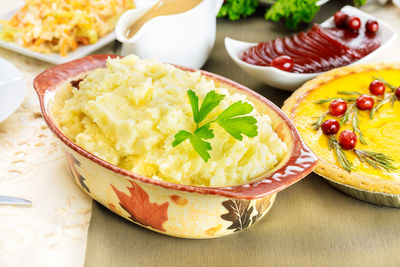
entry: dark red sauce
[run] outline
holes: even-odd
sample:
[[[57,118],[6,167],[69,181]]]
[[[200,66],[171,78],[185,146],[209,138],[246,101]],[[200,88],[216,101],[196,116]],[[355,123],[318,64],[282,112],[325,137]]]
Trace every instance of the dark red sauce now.
[[[313,73],[325,71],[350,64],[364,57],[379,47],[381,43],[380,39],[376,34],[368,32],[361,28],[359,32],[354,32],[347,29],[333,28],[325,28],[319,25],[315,25],[307,32],[302,32],[291,37],[279,38],[266,42],[260,43],[245,50],[240,57],[244,61],[250,64],[262,66],[270,66],[272,61],[277,57],[282,56],[289,56],[293,61],[293,67],[289,72],[300,73]]]

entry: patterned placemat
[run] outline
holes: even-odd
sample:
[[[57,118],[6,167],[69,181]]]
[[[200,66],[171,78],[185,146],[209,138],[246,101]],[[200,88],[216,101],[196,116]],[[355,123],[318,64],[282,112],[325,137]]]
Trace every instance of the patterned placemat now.
[[[92,200],[76,186],[69,174],[65,164],[64,155],[58,140],[47,127],[41,115],[38,98],[33,88],[32,83],[35,76],[53,65],[4,49],[0,48],[0,56],[17,67],[21,72],[28,89],[23,103],[12,115],[0,124],[0,195],[7,195],[26,198],[32,200],[32,207],[28,208],[0,205],[0,266],[82,266],[84,262],[87,232],[91,211]],[[6,1],[2,0],[0,4],[0,13],[7,13],[24,5],[24,0]],[[109,45],[96,53],[113,53],[114,45]]]

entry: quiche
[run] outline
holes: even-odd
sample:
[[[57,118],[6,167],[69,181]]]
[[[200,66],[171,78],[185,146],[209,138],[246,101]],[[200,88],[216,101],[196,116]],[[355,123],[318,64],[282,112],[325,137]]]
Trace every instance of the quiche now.
[[[380,63],[382,64],[357,65],[340,68],[329,71],[306,83],[284,102],[283,111],[291,118],[303,139],[311,150],[318,156],[319,162],[314,172],[335,183],[366,191],[400,195],[400,88],[400,63]],[[354,139],[346,138],[349,133]]]

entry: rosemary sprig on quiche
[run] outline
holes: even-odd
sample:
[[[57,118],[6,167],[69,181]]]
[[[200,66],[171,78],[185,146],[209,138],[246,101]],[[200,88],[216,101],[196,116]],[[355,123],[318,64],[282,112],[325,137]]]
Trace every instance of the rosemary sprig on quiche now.
[[[382,169],[388,171],[392,171],[396,170],[393,164],[394,159],[381,153],[356,149],[357,136],[354,132],[349,130],[345,130],[341,132],[337,140],[336,135],[339,131],[340,127],[339,121],[332,119],[330,119],[323,122],[321,126],[323,133],[329,137],[329,148],[333,150],[340,166],[347,171],[351,172],[355,170],[355,166],[351,163],[346,154],[345,151],[346,150],[350,151],[356,154],[360,161],[367,164],[372,167],[376,169]]]
[[[314,130],[318,130],[321,126],[325,119],[329,113],[330,112],[325,112],[312,123],[312,126]]]
[[[370,88],[374,87],[378,88],[379,92],[378,93],[384,97],[382,98],[377,100],[377,104],[372,108],[370,115],[370,119],[373,119],[374,116],[379,109],[384,105],[391,102],[392,107],[397,99],[400,99],[400,87],[397,87],[389,83],[384,79],[380,77],[375,77],[375,76],[372,78],[376,79],[371,83]],[[391,92],[385,93],[385,92],[385,86],[389,88]]]
[[[354,170],[355,168],[353,164],[349,161],[346,155],[340,145],[336,137],[337,136],[331,135],[329,138],[329,148],[334,150],[337,160],[340,166],[342,166],[346,171],[350,172]]]
[[[393,164],[394,160],[390,157],[387,156],[382,153],[380,153],[369,151],[364,151],[356,149],[354,149],[354,151],[361,162],[367,163],[369,165],[375,168],[376,169],[383,169],[389,172],[390,171],[395,171],[396,169],[394,165]]]
[[[363,144],[367,144],[367,142],[365,140],[359,125],[359,110],[357,107],[356,103],[353,103],[350,108],[349,107],[343,116],[342,116],[340,120],[340,124],[343,125],[350,121],[354,132],[359,135],[360,142]]]

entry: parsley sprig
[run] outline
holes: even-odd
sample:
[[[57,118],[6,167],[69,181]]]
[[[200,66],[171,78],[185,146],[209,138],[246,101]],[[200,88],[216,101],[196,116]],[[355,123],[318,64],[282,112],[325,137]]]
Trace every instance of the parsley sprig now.
[[[253,106],[246,102],[240,101],[235,102],[222,112],[215,118],[205,123],[203,123],[209,113],[217,107],[226,95],[219,94],[212,90],[213,91],[208,92],[199,109],[199,98],[193,90],[188,90],[187,93],[191,106],[193,115],[194,122],[196,123],[196,130],[192,133],[185,130],[181,130],[174,136],[174,140],[172,146],[176,146],[188,139],[195,150],[206,163],[210,157],[209,151],[212,149],[211,144],[212,143],[205,141],[214,138],[213,129],[210,128],[211,124],[215,122],[226,131],[235,138],[241,141],[245,135],[251,138],[257,136],[258,134],[257,120],[252,116],[243,116],[252,112]]]

